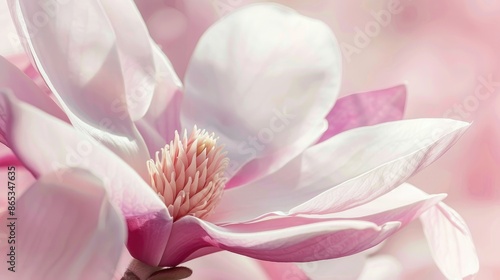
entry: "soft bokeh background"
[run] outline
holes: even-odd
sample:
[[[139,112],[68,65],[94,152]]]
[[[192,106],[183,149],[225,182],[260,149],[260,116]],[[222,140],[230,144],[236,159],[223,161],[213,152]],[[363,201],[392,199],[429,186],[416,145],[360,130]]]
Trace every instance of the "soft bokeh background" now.
[[[446,155],[412,179],[412,183],[431,193],[448,192],[446,202],[460,213],[468,223],[476,243],[481,265],[478,280],[500,279],[500,238],[500,172],[497,172],[500,162],[500,0],[350,0],[284,0],[276,1],[289,6],[308,16],[322,20],[332,28],[344,50],[342,95],[405,83],[408,88],[408,94],[406,118],[437,117],[448,117],[473,122],[472,127]],[[169,57],[180,77],[184,74],[191,54],[200,36],[214,21],[237,8],[258,1],[242,0],[135,0],[143,14],[153,37]],[[419,225],[415,223],[402,231],[383,247],[383,252],[393,254],[403,263],[404,279],[443,279],[432,261]],[[0,41],[0,55],[8,55],[21,49],[13,38],[14,32],[8,17],[0,17],[0,26],[5,30]],[[7,9],[2,1],[0,8],[3,13]]]

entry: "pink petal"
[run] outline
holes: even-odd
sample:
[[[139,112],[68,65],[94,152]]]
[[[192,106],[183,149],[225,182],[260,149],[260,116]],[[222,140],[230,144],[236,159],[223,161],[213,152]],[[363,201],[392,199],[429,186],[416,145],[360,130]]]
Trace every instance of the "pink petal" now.
[[[272,212],[297,213],[328,213],[342,211],[370,201],[390,191],[404,182],[412,175],[439,158],[462,134],[468,126],[468,123],[444,119],[421,119],[394,122],[349,130],[312,147],[277,172],[254,183],[226,191],[216,212],[210,217],[210,221],[218,223],[250,220]]]
[[[335,220],[339,221],[341,219],[367,221],[382,225],[391,222],[400,222],[402,227],[416,218],[422,213],[443,199],[446,195],[428,195],[410,185],[405,184],[385,195],[380,197],[369,203],[341,212],[327,215],[315,216],[317,218],[323,220]],[[279,274],[288,277],[297,277],[297,279],[356,279],[361,274],[365,260],[372,250],[368,250],[354,255],[337,259],[297,264],[310,278],[301,278],[300,273],[289,268],[286,269]],[[265,220],[255,221],[250,224],[241,225],[237,226],[240,230],[261,228],[271,229],[288,228],[313,224],[315,220],[308,216],[292,216],[288,217],[269,217]],[[278,275],[277,271],[274,275]]]
[[[122,217],[109,201],[101,182],[89,173],[81,170],[66,171],[62,179],[56,174],[51,174],[43,177],[21,197],[17,201],[16,209],[13,216],[7,212],[2,216],[2,220],[16,225],[12,228],[5,226],[1,227],[3,260],[0,275],[5,279],[110,279],[120,256],[126,237],[126,228]],[[15,273],[6,269],[11,265],[5,263],[9,258],[4,255],[12,251],[11,246],[15,246]],[[7,237],[11,235],[15,231],[15,243],[7,244]],[[15,216],[18,220],[7,220]]]
[[[12,151],[12,150],[7,147],[7,146],[0,144],[0,167],[5,167],[13,165],[17,165],[22,164]]]
[[[120,207],[129,225],[129,246],[133,256],[151,264],[156,264],[163,253],[163,249],[166,244],[171,227],[172,220],[163,203],[144,180],[128,165],[115,154],[94,140],[77,131],[66,123],[54,118],[31,106],[18,101],[12,96],[0,93],[0,112],[4,113],[0,119],[0,135],[4,136],[7,144],[31,172],[37,176],[53,172],[62,177],[65,173],[63,168],[76,167],[88,170],[103,180],[113,202]]]
[[[144,119],[139,120],[135,121],[135,125],[142,136],[148,149],[150,154],[150,158],[154,159],[157,152],[166,145],[167,142],[159,133],[149,122]]]
[[[16,196],[17,198],[21,197],[26,190],[34,183],[36,179],[32,175],[26,168],[24,168],[22,164],[9,164],[0,166],[0,174],[1,178],[8,178],[8,172],[15,172]],[[8,206],[8,192],[6,191],[0,193],[0,212],[7,210]],[[7,179],[4,180],[6,186],[5,189],[7,190]],[[12,168],[14,166],[15,170]]]
[[[51,115],[61,119],[67,121],[66,115],[49,96],[41,91],[37,85],[15,66],[9,62],[4,58],[0,56],[0,89],[7,90],[15,94],[18,99],[34,106],[42,110]]]
[[[269,214],[263,217],[241,224],[234,224],[242,227],[243,225],[253,227],[264,227],[267,229],[277,229],[309,224],[318,222],[314,219],[342,220],[357,220],[366,221],[381,225],[391,222],[398,222],[403,227],[418,217],[424,212],[437,204],[447,196],[445,194],[429,195],[409,184],[404,184],[390,192],[371,201],[362,205],[343,211],[335,213],[316,215],[293,215]]]
[[[37,69],[32,64],[30,60],[31,57],[26,55],[25,53],[21,53],[16,55],[6,56],[5,58],[17,68],[23,72],[43,93],[50,95],[52,94]],[[18,35],[14,33],[16,37]],[[60,108],[58,109],[62,112]],[[55,99],[50,98],[53,100]],[[10,18],[10,13],[9,16]]]
[[[10,149],[0,143],[0,178],[8,178],[9,172],[15,172],[14,176],[16,185],[16,197],[20,197],[36,180],[33,176],[23,165]],[[4,192],[0,192],[0,212],[6,211],[8,206],[8,191]]]
[[[0,54],[8,56],[16,56],[21,53],[22,53],[23,49],[21,45],[18,41],[16,34],[16,30],[9,13],[8,6],[6,1],[2,1],[0,4],[0,26],[2,26],[2,39],[0,42]]]
[[[137,120],[143,117],[146,113],[151,103],[157,78],[151,40],[146,26],[138,10],[133,1],[129,0],[100,0],[106,14],[109,19],[116,37],[116,41],[125,87],[127,106],[128,111],[132,120]]]
[[[169,60],[158,47],[154,47],[153,51],[154,55],[157,75],[156,85],[152,103],[146,115],[143,119],[156,129],[163,138],[169,141],[174,138],[174,131],[176,130],[180,131],[181,127],[180,122],[180,110],[182,98],[182,84],[174,70]]]
[[[210,248],[221,249],[263,260],[282,262],[294,262],[311,261],[341,257],[359,252],[374,246],[393,233],[399,226],[398,222],[386,224],[379,226],[369,222],[359,221],[334,221],[318,218],[304,218],[308,223],[285,227],[275,227],[273,223],[239,224],[220,227],[191,216],[185,216],[174,223],[171,235],[160,265],[173,266],[190,259],[190,254]]]
[[[121,255],[117,265],[112,279],[114,280],[121,279],[124,275],[127,270],[133,259],[133,258],[128,251],[124,245],[124,249]]]
[[[24,72],[24,70],[28,68],[31,64],[30,59],[24,52],[22,53],[10,55],[2,55],[5,59],[14,65],[15,67]],[[32,78],[34,78],[29,75],[27,75],[28,77]],[[10,21],[10,14],[8,14]],[[17,36],[17,34],[14,35]]]
[[[114,30],[99,1],[73,1],[60,5],[55,2],[46,2],[47,9],[51,9],[51,15],[46,17],[46,23],[40,27],[32,22],[39,17],[40,5],[29,0],[11,1],[10,7],[14,19],[18,25],[18,31],[26,41],[38,69],[51,90],[58,99],[73,125],[80,130],[91,135],[119,155],[145,178],[147,177],[147,170],[144,163],[149,157],[145,144],[134,125],[128,112],[124,82]]]
[[[382,224],[391,221],[397,221],[401,223],[401,227],[405,226],[410,222],[417,218],[423,213],[438,203],[446,197],[446,194],[441,194],[429,195],[409,184],[405,183],[391,191],[367,203],[344,211],[326,215],[327,217],[331,217],[347,219],[352,219],[354,218],[372,222],[378,224]]]
[[[347,130],[363,126],[367,126],[392,121],[400,120],[403,118],[406,98],[406,85],[400,85],[391,88],[354,94],[341,98],[337,102],[326,118],[329,124],[328,130],[323,134],[318,143],[325,141],[335,135]]]
[[[434,259],[442,273],[449,279],[460,279],[471,278],[475,276],[479,269],[479,264],[475,247],[473,243],[471,234],[464,220],[454,210],[442,202],[427,211],[421,217],[421,221]]]
[[[180,118],[180,110],[182,99],[182,85],[171,65],[168,59],[159,48],[155,47],[154,50],[156,70],[158,76],[156,81],[156,85],[152,103],[144,118],[135,122],[148,147],[150,154],[154,157],[155,153],[167,143],[174,138],[174,131],[181,131]]]
[[[182,126],[190,130],[194,125],[213,132],[220,137],[220,142],[224,144],[232,163],[228,173],[236,176],[228,183],[229,187],[253,180],[278,169],[318,140],[326,128],[325,117],[333,106],[339,90],[341,70],[341,54],[336,40],[329,28],[321,22],[302,16],[290,9],[276,4],[267,3],[248,6],[234,12],[213,25],[201,38],[193,55],[186,74],[185,87],[185,96],[181,113]]]
[[[251,222],[253,226],[258,225],[276,229],[308,224],[316,221],[310,218],[316,218],[334,220],[358,220],[371,222],[380,225],[391,222],[398,222],[402,228],[418,217],[425,211],[437,204],[447,196],[443,194],[433,195],[427,195],[420,190],[408,184],[405,184],[392,191],[368,203],[343,211],[336,213],[317,215],[283,216],[281,215],[269,215]]]

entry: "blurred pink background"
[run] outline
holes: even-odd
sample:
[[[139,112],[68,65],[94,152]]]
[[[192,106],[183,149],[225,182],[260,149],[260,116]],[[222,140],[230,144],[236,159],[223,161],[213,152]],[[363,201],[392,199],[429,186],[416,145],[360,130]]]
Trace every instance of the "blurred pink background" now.
[[[409,0],[345,1],[337,0],[277,1],[289,6],[308,16],[322,20],[332,28],[342,47],[344,56],[342,94],[386,87],[404,82],[408,88],[408,94],[406,118],[447,117],[473,122],[473,126],[449,152],[434,164],[413,178],[411,182],[430,193],[448,192],[446,203],[455,208],[467,221],[476,243],[481,265],[477,279],[500,279],[500,260],[497,256],[500,245],[500,176],[497,171],[500,163],[500,57],[497,53],[500,49],[500,16],[500,0],[427,0],[413,1]],[[215,20],[239,7],[256,1],[241,0],[185,1],[136,0],[153,37],[163,48],[182,78],[190,56],[198,39]],[[432,261],[419,225],[415,223],[395,236],[384,248],[383,252],[393,254],[403,263],[404,279],[443,279]]]

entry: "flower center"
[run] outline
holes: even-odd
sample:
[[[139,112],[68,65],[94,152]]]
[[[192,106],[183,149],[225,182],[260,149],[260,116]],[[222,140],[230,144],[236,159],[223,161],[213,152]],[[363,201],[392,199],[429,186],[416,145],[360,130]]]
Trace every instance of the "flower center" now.
[[[150,159],[147,164],[151,180],[151,187],[165,204],[171,216],[176,220],[188,214],[202,219],[211,213],[220,200],[227,180],[224,176],[224,172],[229,162],[222,146],[217,146],[214,134],[210,134],[204,130],[198,130],[195,125],[193,132],[188,138],[186,129],[182,138],[175,132],[174,140],[161,149],[161,160],[159,156],[160,151],[156,153],[156,160]]]

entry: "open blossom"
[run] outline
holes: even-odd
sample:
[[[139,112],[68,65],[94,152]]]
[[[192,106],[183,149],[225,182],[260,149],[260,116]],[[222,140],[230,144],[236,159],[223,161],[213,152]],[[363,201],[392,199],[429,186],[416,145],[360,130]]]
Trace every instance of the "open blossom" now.
[[[454,143],[467,127],[467,123],[444,119],[408,120],[358,127],[396,119],[389,113],[378,121],[371,122],[346,113],[356,97],[346,97],[334,106],[340,86],[341,56],[336,40],[323,23],[302,16],[287,8],[271,4],[254,5],[236,12],[213,25],[202,37],[191,59],[183,86],[165,56],[152,42],[134,5],[130,1],[96,0],[80,2],[46,2],[55,7],[43,26],[32,23],[41,7],[29,1],[10,1],[11,12],[35,65],[62,108],[58,107],[25,76],[4,60],[0,61],[9,78],[1,81],[7,92],[0,95],[0,138],[36,177],[54,173],[64,177],[67,166],[88,170],[102,181],[111,199],[120,209],[126,220],[128,231],[127,247],[133,258],[152,266],[173,266],[218,251],[225,250],[263,260],[279,262],[304,262],[344,257],[366,250],[380,243],[412,220],[422,215],[425,230],[438,265],[448,278],[464,277],[477,272],[477,261],[467,227],[456,213],[440,202],[445,195],[428,195],[403,181],[437,159]],[[374,99],[401,94],[403,86],[369,94]]]

